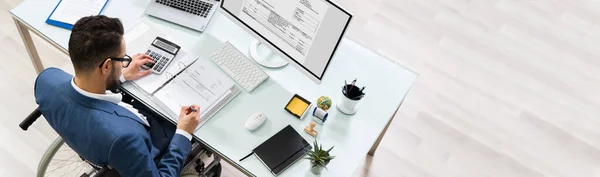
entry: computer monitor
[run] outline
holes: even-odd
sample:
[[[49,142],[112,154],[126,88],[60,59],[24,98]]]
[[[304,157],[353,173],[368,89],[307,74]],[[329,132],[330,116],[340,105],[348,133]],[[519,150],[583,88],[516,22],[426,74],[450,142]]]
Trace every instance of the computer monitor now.
[[[287,60],[298,69],[317,83],[321,83],[325,72],[352,18],[350,13],[329,0],[222,0],[221,9],[226,13],[222,13],[238,25],[246,30],[262,43],[267,46],[281,57]]]

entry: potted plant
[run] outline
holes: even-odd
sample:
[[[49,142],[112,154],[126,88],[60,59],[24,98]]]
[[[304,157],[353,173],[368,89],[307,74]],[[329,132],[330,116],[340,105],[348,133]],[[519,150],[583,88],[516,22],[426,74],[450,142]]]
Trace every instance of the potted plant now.
[[[311,167],[311,171],[313,174],[317,174],[317,175],[321,173],[323,169],[326,169],[326,165],[333,159],[336,157],[334,156],[330,156],[330,151],[335,147],[332,147],[327,150],[323,150],[322,145],[318,144],[317,140],[315,138],[313,149],[308,149],[308,157],[304,158],[310,160]]]

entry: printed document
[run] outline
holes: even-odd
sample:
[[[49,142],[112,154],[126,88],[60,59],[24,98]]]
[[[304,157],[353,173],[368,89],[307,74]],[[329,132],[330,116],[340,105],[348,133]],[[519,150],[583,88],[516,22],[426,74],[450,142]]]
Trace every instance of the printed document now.
[[[193,104],[199,105],[201,109],[200,111],[202,120],[201,125],[207,120],[224,104],[223,101],[227,101],[233,95],[237,88],[233,80],[226,75],[208,60],[199,60],[193,64],[178,75],[153,95],[157,98],[176,115],[179,115],[182,106],[189,106]]]
[[[188,53],[184,50],[180,50],[176,56],[163,72],[163,73],[159,75],[153,73],[149,75],[133,81],[133,83],[143,90],[150,94],[154,94],[158,89],[164,85],[172,78],[187,67],[198,59],[198,58],[193,55]]]
[[[56,8],[53,13],[49,18],[51,20],[62,22],[69,24],[75,24],[80,18],[93,15],[98,15],[108,0],[62,0]]]

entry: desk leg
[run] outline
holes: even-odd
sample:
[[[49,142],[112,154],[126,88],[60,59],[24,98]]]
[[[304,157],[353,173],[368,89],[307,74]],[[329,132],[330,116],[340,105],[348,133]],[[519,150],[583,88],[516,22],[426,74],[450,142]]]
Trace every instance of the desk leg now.
[[[20,34],[25,47],[33,64],[35,70],[38,75],[44,68],[39,56],[38,52],[34,44],[28,28],[17,19],[13,17],[13,19]]]
[[[388,128],[392,122],[394,118],[400,107],[400,105],[396,110],[396,112],[392,115],[391,119],[390,119],[381,133],[376,141],[372,146],[368,153],[368,155],[373,156],[380,143],[384,136],[387,131]]]
[[[236,166],[238,165],[233,165],[235,164],[234,162],[230,162],[230,161],[226,159],[221,159],[223,160],[231,166],[235,168],[240,172],[241,172],[248,177],[252,177],[255,175],[253,175],[240,167]],[[214,153],[213,155],[215,155]]]

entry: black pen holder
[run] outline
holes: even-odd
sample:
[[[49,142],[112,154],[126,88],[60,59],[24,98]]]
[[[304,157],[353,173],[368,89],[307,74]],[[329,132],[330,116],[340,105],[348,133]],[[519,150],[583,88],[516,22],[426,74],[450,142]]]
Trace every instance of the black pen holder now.
[[[363,98],[364,93],[362,92],[361,88],[355,85],[349,84],[348,84],[343,87],[348,89],[345,92],[343,88],[342,94],[347,98],[351,100],[355,100],[357,101]]]

